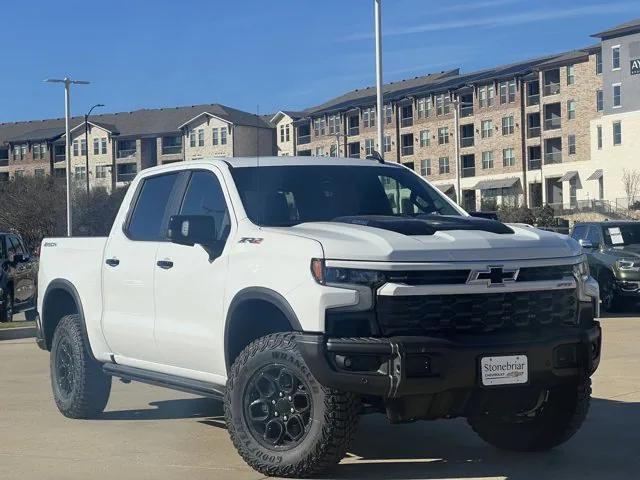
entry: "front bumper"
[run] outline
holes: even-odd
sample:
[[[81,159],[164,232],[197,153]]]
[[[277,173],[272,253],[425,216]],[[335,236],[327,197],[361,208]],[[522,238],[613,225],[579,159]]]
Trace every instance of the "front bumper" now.
[[[614,290],[616,294],[622,296],[627,297],[631,297],[640,298],[640,281],[636,280],[622,280],[616,279],[614,285]]]
[[[458,337],[454,340],[426,336],[414,337],[368,338],[328,338],[320,334],[300,334],[297,338],[298,346],[308,366],[319,382],[325,386],[348,392],[385,398],[397,398],[412,395],[434,394],[458,388],[501,388],[497,387],[482,387],[480,380],[480,359],[484,356],[512,355],[521,354],[527,355],[529,364],[529,384],[553,385],[560,383],[568,377],[593,374],[599,365],[601,346],[601,329],[598,322],[593,322],[587,327],[567,327],[537,334],[504,334]]]

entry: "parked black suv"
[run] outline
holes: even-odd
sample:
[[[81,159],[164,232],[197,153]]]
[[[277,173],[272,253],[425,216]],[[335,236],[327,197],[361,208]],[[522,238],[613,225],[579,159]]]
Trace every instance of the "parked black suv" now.
[[[577,223],[573,230],[572,237],[579,241],[587,255],[592,276],[598,280],[603,308],[608,311],[615,311],[621,308],[625,300],[632,299],[640,302],[640,222],[630,221],[606,221],[600,222]]]
[[[24,310],[26,319],[30,321],[34,320],[36,315],[36,290],[37,264],[28,253],[20,236],[15,234],[7,233],[0,233],[0,322],[9,322],[13,320],[13,314]]]

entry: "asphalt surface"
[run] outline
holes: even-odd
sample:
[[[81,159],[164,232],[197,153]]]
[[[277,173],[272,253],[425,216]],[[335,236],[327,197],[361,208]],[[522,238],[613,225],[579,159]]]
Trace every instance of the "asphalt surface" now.
[[[69,420],[58,413],[53,402],[49,380],[48,353],[40,351],[32,340],[0,341],[0,478],[4,480],[145,479],[256,479],[264,477],[248,468],[236,453],[225,430],[221,407],[217,402],[146,385],[115,382],[107,410],[99,419],[88,421]],[[356,440],[348,456],[327,478],[462,479],[508,478],[517,480],[562,479],[623,479],[640,478],[640,317],[622,316],[602,320],[605,338],[603,363],[594,377],[594,398],[588,419],[581,430],[570,442],[551,452],[536,454],[518,454],[502,452],[482,442],[461,419],[390,426],[381,415],[363,416]]]

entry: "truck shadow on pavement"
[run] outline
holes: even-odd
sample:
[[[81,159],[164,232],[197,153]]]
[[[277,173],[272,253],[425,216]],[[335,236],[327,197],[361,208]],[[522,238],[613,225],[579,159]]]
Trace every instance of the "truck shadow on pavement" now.
[[[566,444],[549,452],[537,453],[517,453],[501,451],[485,443],[474,434],[463,419],[416,423],[403,425],[389,425],[382,415],[364,416],[361,420],[357,435],[346,459],[323,478],[338,479],[455,479],[497,477],[519,480],[564,479],[588,480],[605,478],[611,480],[636,478],[640,469],[640,403],[618,401],[593,398],[589,415],[581,430]],[[220,402],[203,397],[150,402],[151,409],[109,411],[100,416],[101,420],[151,420],[196,418],[199,424],[225,429],[223,410]]]

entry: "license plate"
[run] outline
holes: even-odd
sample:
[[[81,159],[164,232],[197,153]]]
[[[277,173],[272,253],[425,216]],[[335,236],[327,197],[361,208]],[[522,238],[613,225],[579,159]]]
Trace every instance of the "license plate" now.
[[[481,358],[481,373],[482,385],[487,386],[514,384],[523,384],[528,382],[528,360],[526,355],[516,355],[512,356],[501,356],[485,357]]]

